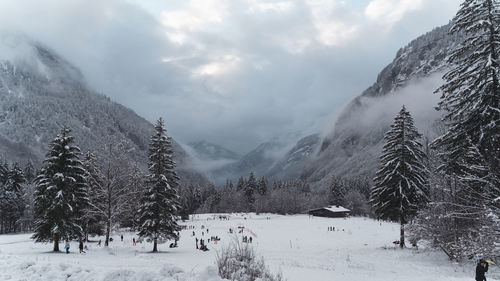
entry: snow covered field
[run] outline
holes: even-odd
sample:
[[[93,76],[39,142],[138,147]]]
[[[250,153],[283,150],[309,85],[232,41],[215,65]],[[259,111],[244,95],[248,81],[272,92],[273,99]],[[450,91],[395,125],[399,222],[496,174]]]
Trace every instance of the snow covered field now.
[[[274,272],[281,271],[288,281],[357,280],[380,280],[459,281],[474,280],[474,264],[460,265],[450,263],[445,255],[439,252],[424,250],[419,251],[408,249],[401,251],[393,246],[392,241],[398,239],[399,228],[397,224],[378,222],[370,219],[358,218],[338,219],[311,217],[305,215],[283,216],[274,215],[232,214],[229,220],[221,220],[210,215],[197,215],[193,220],[182,224],[195,226],[196,237],[206,239],[218,235],[222,239],[216,246],[212,241],[208,245],[211,251],[205,252],[195,249],[195,239],[192,235],[192,229],[182,230],[178,248],[168,249],[168,243],[159,245],[161,253],[151,254],[152,245],[145,242],[132,246],[133,233],[125,232],[115,232],[109,250],[89,242],[87,254],[79,254],[77,242],[71,243],[71,253],[50,253],[52,245],[35,243],[29,239],[30,234],[10,235],[0,235],[0,280],[116,280],[120,281],[131,280],[147,281],[162,280],[218,280],[215,264],[216,250],[228,244],[231,239],[241,239],[241,235],[252,236],[257,253],[264,256],[266,263]],[[487,275],[489,281],[500,281],[500,267],[491,267]],[[237,229],[238,226],[245,226],[245,231],[241,234],[228,234],[229,228]],[[203,225],[210,230],[208,234],[201,235]],[[327,231],[329,226],[334,226],[336,231]],[[120,242],[120,234],[124,234],[124,241]]]

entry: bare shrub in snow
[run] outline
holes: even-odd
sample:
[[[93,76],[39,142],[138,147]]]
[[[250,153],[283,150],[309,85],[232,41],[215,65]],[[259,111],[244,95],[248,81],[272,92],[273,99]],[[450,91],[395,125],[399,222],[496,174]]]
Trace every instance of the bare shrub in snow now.
[[[219,276],[225,279],[243,281],[283,281],[285,280],[280,273],[275,275],[271,273],[269,269],[266,266],[263,257],[257,257],[255,252],[252,246],[248,244],[240,242],[236,237],[234,241],[217,253],[216,259]]]

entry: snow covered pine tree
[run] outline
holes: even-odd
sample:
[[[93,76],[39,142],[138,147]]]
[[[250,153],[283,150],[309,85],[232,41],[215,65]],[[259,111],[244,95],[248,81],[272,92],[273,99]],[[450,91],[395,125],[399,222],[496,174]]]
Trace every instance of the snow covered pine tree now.
[[[0,233],[4,233],[15,232],[19,230],[19,224],[26,205],[24,198],[24,194],[25,188],[24,184],[26,181],[23,172],[20,168],[18,163],[13,164],[11,169],[7,163],[2,164],[4,165],[0,165]]]
[[[147,237],[153,239],[153,252],[158,252],[157,244],[163,242],[168,239],[178,239],[177,232],[181,229],[177,223],[177,213],[180,208],[177,191],[178,183],[179,179],[174,169],[175,163],[172,158],[172,140],[166,136],[166,132],[162,118],[160,118],[155,125],[155,132],[151,138],[149,150],[149,174],[146,180],[147,189],[142,197],[139,212],[139,218],[138,229],[140,237]]]
[[[53,251],[59,251],[59,242],[64,239],[83,238],[83,232],[84,218],[83,211],[88,202],[86,191],[85,178],[86,173],[79,158],[80,154],[80,149],[73,145],[74,137],[70,136],[71,129],[64,126],[61,131],[57,136],[49,145],[49,150],[41,170],[36,179],[36,184],[34,210],[35,221],[34,224],[34,234],[32,237],[37,242],[54,242],[54,246]]]
[[[434,141],[433,146],[439,149],[440,156],[444,163],[438,169],[452,180],[458,182],[460,197],[464,202],[459,202],[461,207],[459,211],[462,218],[468,216],[473,220],[491,218],[493,225],[473,228],[483,228],[494,231],[485,235],[496,238],[500,244],[500,83],[500,2],[496,0],[466,0],[462,4],[454,19],[450,33],[465,33],[464,39],[454,50],[448,61],[452,66],[451,70],[444,75],[445,84],[436,91],[442,93],[438,109],[446,111],[444,120],[448,127],[447,132]],[[469,227],[470,232],[475,230]],[[481,240],[477,235],[476,239]]]
[[[251,211],[254,211],[255,195],[256,192],[257,194],[257,181],[254,172],[252,171],[249,176],[248,180],[243,190],[248,203],[249,207]]]
[[[331,204],[338,206],[344,206],[344,200],[346,192],[345,185],[342,178],[336,176],[332,176],[330,183],[330,186],[328,192],[328,203]]]
[[[393,124],[385,136],[386,144],[384,145],[381,157],[381,167],[377,172],[375,177],[370,200],[378,217],[385,219],[389,219],[400,222],[401,227],[400,236],[400,247],[403,248],[405,243],[404,236],[404,226],[417,212],[420,208],[428,202],[427,171],[423,163],[425,156],[422,150],[422,146],[418,140],[421,136],[415,127],[411,116],[404,106],[397,115]]]

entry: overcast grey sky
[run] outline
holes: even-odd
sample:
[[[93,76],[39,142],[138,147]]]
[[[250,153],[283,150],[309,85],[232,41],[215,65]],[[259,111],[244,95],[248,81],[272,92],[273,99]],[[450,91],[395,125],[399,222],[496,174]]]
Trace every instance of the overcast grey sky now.
[[[182,142],[205,140],[220,144],[241,153],[247,152],[263,141],[289,132],[318,133],[331,122],[342,106],[373,83],[379,71],[393,59],[397,50],[419,35],[446,23],[453,17],[461,1],[457,0],[221,0],[15,0],[0,0],[0,24],[4,29],[20,31],[50,46],[81,69],[92,87],[134,110],[152,122],[160,116],[165,118],[169,133]]]

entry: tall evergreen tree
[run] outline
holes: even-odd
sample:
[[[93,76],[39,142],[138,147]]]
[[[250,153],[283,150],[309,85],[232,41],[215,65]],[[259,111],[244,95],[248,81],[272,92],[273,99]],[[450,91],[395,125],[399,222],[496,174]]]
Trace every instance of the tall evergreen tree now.
[[[251,172],[249,176],[248,180],[243,190],[246,198],[250,206],[250,210],[252,210],[253,209],[253,205],[255,201],[255,193],[257,192],[258,186],[256,178],[254,172]]]
[[[7,162],[4,161],[3,163],[0,163],[0,184],[5,184],[7,182],[8,176],[9,167]]]
[[[9,189],[18,194],[22,194],[22,184],[26,182],[26,179],[22,170],[17,162],[15,162],[12,166],[12,167],[8,172],[8,179],[7,184],[9,188]]]
[[[64,239],[82,238],[83,234],[83,225],[84,221],[83,211],[88,202],[88,198],[86,193],[85,176],[85,170],[80,159],[80,149],[73,145],[74,137],[70,136],[71,130],[67,127],[63,127],[58,135],[49,145],[49,150],[43,163],[42,169],[36,179],[36,183],[34,213],[35,217],[33,238],[37,242],[54,242],[54,251],[59,251],[59,242]]]
[[[486,204],[494,205],[494,199],[500,196],[500,48],[500,4],[498,0],[466,0],[462,4],[454,19],[450,33],[460,33],[465,34],[465,38],[455,49],[449,59],[452,69],[443,76],[445,83],[436,91],[442,93],[438,109],[446,111],[444,120],[448,127],[447,132],[434,141],[433,146],[438,147],[444,163],[439,169],[449,176],[454,177],[460,181],[466,181],[477,180],[477,184],[467,184],[474,197],[488,197]],[[477,151],[484,160],[482,169],[470,169],[477,165],[475,157],[470,158],[470,151]]]
[[[328,197],[329,204],[332,204],[338,206],[343,206],[344,204],[344,197],[346,193],[344,182],[341,177],[333,176],[332,177],[329,190]]]
[[[442,94],[438,109],[446,112],[444,122],[448,126],[447,131],[433,142],[433,147],[438,150],[442,163],[438,168],[440,172],[444,173],[453,186],[454,196],[448,204],[453,211],[453,225],[458,226],[457,232],[461,233],[465,241],[476,241],[482,252],[486,248],[492,249],[495,241],[482,237],[496,238],[496,243],[500,243],[500,198],[500,147],[500,2],[496,0],[465,0],[454,18],[450,34],[460,33],[465,35],[463,40],[454,50],[448,60],[452,69],[443,76],[445,83],[436,91]],[[493,222],[487,222],[483,218],[491,218]]]
[[[177,232],[181,229],[177,223],[177,215],[180,205],[178,202],[178,191],[174,187],[178,186],[178,178],[175,174],[175,164],[172,158],[172,146],[171,139],[166,136],[166,131],[162,118],[160,118],[155,125],[155,132],[151,138],[149,150],[149,174],[146,182],[147,188],[141,201],[138,230],[141,237],[147,237],[153,239],[153,252],[158,252],[157,245],[167,239],[178,239]]]
[[[228,189],[230,190],[234,189],[234,185],[231,179],[227,179],[225,184],[224,189]]]
[[[36,176],[36,171],[31,160],[28,160],[25,166],[24,170],[24,174],[25,178],[28,183],[31,183],[35,180]]]
[[[385,136],[385,143],[381,157],[381,168],[377,171],[371,195],[371,202],[378,217],[385,219],[389,219],[400,222],[401,227],[400,234],[400,246],[404,248],[404,226],[428,200],[427,171],[423,163],[425,156],[422,150],[422,146],[418,140],[421,136],[415,127],[411,116],[404,106],[397,115],[393,124]]]
[[[258,183],[258,193],[262,196],[266,194],[267,192],[268,187],[267,186],[267,181],[265,177],[263,176],[262,176]]]
[[[24,175],[18,164],[19,163],[13,163],[12,168],[6,163],[1,165],[0,194],[0,233],[18,232],[21,218],[25,209],[26,203],[24,199],[25,180]]]
[[[24,185],[26,181],[24,174],[17,161],[8,172],[8,179],[6,184],[7,198],[9,209],[10,227],[10,231],[14,232],[18,231],[18,222],[21,218],[25,209],[26,203],[24,200]]]
[[[246,183],[245,179],[241,176],[238,180],[236,188],[237,191],[241,191],[245,189],[246,187]]]

